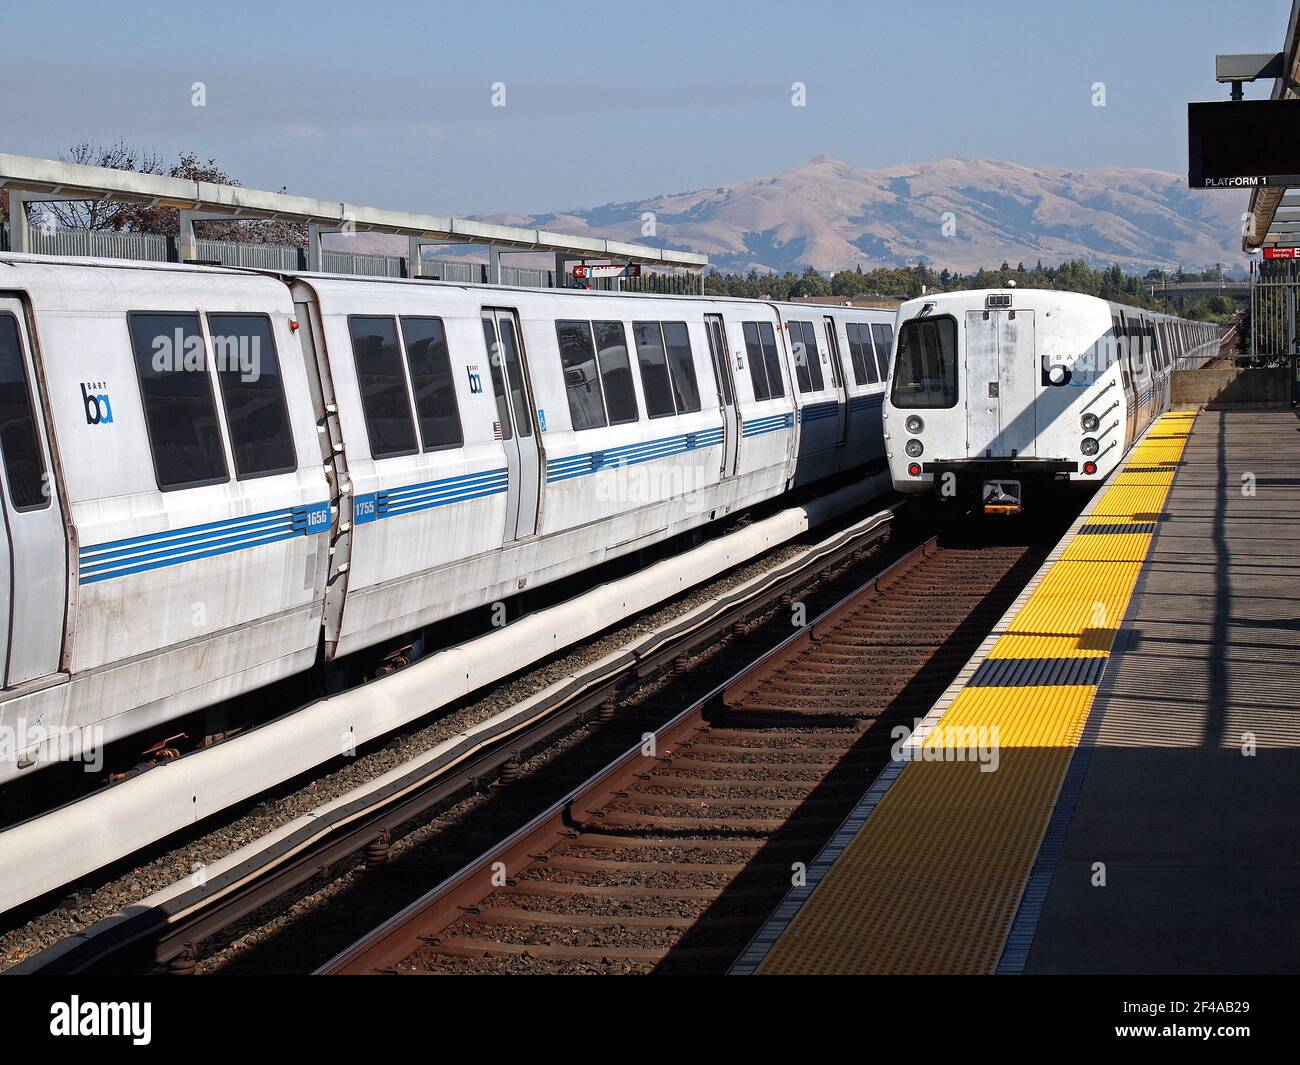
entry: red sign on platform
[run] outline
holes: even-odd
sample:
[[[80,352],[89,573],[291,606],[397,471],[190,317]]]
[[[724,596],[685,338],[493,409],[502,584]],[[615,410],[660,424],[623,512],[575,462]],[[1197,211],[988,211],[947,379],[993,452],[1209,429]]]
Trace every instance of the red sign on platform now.
[[[573,277],[580,280],[601,277],[639,277],[641,273],[640,264],[616,265],[590,265],[580,264],[573,267]]]
[[[1264,259],[1295,259],[1300,258],[1300,248],[1294,247],[1270,247],[1262,248]]]

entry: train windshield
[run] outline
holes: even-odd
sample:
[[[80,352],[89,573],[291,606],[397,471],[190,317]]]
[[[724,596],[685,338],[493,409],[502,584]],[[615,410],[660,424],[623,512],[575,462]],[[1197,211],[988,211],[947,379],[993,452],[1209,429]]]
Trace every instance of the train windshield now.
[[[892,391],[892,404],[899,408],[946,408],[955,406],[957,399],[957,344],[955,319],[946,316],[934,318],[915,318],[904,323],[899,333]]]

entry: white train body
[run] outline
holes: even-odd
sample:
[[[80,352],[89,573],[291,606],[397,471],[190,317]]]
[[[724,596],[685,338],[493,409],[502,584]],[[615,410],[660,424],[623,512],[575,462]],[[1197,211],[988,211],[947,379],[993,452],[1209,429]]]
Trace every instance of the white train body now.
[[[526,289],[0,255],[0,441],[5,519],[0,545],[0,600],[9,612],[0,632],[0,782],[59,757],[74,756],[448,617],[578,571],[883,456],[880,414],[894,314],[878,310],[721,299]]]
[[[1009,289],[938,294],[908,301],[900,307],[884,415],[887,455],[895,489],[907,493],[936,492],[948,496],[981,495],[990,509],[1019,509],[1019,491],[1047,480],[1094,484],[1106,478],[1153,419],[1169,408],[1171,368],[1200,366],[1218,353],[1217,331],[1213,326],[1115,304],[1091,296],[1050,290]]]

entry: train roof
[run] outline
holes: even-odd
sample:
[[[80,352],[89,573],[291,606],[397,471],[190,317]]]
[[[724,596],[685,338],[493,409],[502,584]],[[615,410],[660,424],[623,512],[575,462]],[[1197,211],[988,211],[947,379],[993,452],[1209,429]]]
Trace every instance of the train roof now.
[[[515,292],[534,297],[541,295],[569,297],[582,296],[612,299],[649,297],[657,299],[752,305],[767,305],[804,314],[843,312],[880,315],[892,320],[895,313],[892,309],[829,304],[817,304],[724,295],[654,293],[566,288],[543,288],[513,285],[473,284],[422,277],[410,278],[335,273],[322,271],[286,271],[191,263],[173,263],[160,261],[40,255],[27,253],[0,252],[0,265],[143,271],[177,274],[221,275],[231,277],[272,277],[288,282],[296,280],[423,286],[463,292]]]
[[[1057,289],[1009,287],[1001,288],[970,289],[924,295],[904,302],[899,309],[900,318],[915,317],[926,303],[938,306],[949,304],[964,307],[977,308],[984,307],[989,296],[1009,296],[1013,306],[1019,297],[1031,296],[1034,304],[1054,303],[1060,306],[1072,305],[1081,306],[1091,302],[1132,314],[1159,320],[1185,322],[1191,324],[1208,324],[1149,309],[1127,305],[1089,294]]]

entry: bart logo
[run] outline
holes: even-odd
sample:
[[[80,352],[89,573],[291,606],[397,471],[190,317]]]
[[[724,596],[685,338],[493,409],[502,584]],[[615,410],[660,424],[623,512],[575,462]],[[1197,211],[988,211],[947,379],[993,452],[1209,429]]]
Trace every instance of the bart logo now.
[[[108,424],[114,422],[109,397],[106,392],[95,393],[92,389],[103,388],[103,382],[90,384],[82,383],[81,390],[87,423],[91,425]]]

